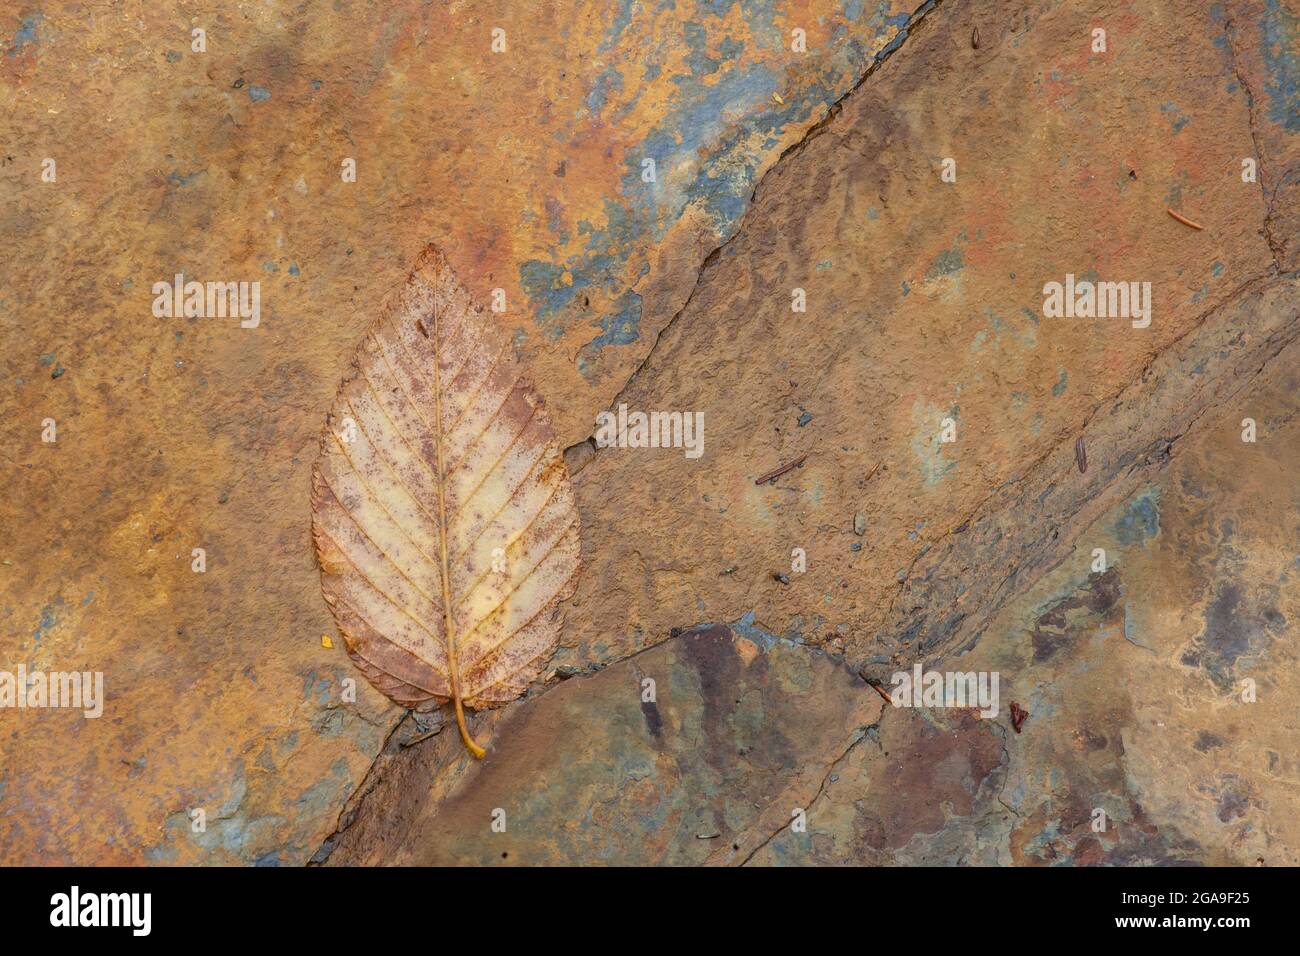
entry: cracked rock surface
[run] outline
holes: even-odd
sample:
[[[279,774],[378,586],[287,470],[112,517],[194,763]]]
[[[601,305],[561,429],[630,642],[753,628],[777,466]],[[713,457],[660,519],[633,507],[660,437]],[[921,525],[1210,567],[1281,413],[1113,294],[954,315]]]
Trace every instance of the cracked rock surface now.
[[[1,667],[103,669],[106,716],[0,711],[0,861],[8,863],[423,863],[930,864],[1299,863],[1296,668],[1300,523],[1300,11],[1292,0],[1083,4],[1072,0],[942,0],[923,4],[566,4],[558,16],[518,4],[387,5],[382,16],[214,12],[208,53],[193,53],[169,5],[89,27],[57,11],[0,16],[0,99],[16,133],[0,170],[4,339],[0,434],[13,480],[2,504]],[[363,332],[427,241],[436,240],[481,301],[502,288],[518,360],[528,363],[564,442],[582,517],[583,571],[548,673],[523,699],[470,720],[489,758],[472,762],[442,713],[404,714],[365,684],[336,646],[309,545],[309,474],[326,408]],[[262,278],[262,326],[151,317],[149,287],[179,271],[198,278]],[[958,708],[891,706],[873,687],[916,665],[1001,675],[997,717]],[[616,406],[704,413],[705,450],[593,448],[595,414]],[[1151,323],[1045,316],[1043,286],[1076,279],[1151,283]],[[496,23],[507,24],[511,54],[486,49]],[[792,60],[787,39],[803,24],[810,52]],[[58,156],[58,184],[37,179],[45,155]],[[342,157],[358,157],[358,182],[339,182]],[[39,442],[44,417],[59,421],[58,443]],[[641,181],[645,154],[657,161],[657,189]],[[192,547],[207,549],[206,573],[190,572]]]
[[[896,1],[849,8],[819,0],[796,10],[683,0],[669,7],[599,2],[337,3],[317,7],[159,2],[127,14],[39,3],[0,11],[0,113],[7,119],[0,163],[0,314],[3,324],[0,448],[11,490],[0,501],[0,668],[103,670],[108,712],[96,722],[58,712],[0,712],[0,862],[302,864],[318,851],[403,716],[362,679],[349,703],[344,682],[358,678],[332,630],[309,540],[310,473],[326,411],[358,343],[428,242],[436,242],[481,303],[503,289],[514,354],[531,366],[564,443],[579,442],[687,296],[706,253],[734,231],[758,178],[898,39],[912,8]],[[246,330],[234,320],[154,317],[152,285],[178,274],[195,281],[260,281],[261,324]],[[795,61],[786,51],[794,27],[805,29],[809,52]],[[642,158],[659,161],[657,189],[641,183]],[[492,27],[506,29],[506,52],[492,53]],[[206,50],[194,51],[190,25],[206,29]],[[208,555],[203,575],[190,571],[194,547]],[[57,442],[40,441],[45,418],[57,422]],[[41,182],[44,159],[55,159],[56,181]],[[193,809],[206,811],[207,831],[192,830]],[[355,182],[343,180],[344,161],[355,160]]]
[[[868,734],[884,702],[839,661],[748,627],[713,626],[692,630],[590,676],[574,678],[540,696],[514,706],[493,731],[499,743],[489,764],[433,805],[429,788],[410,785],[433,772],[458,742],[447,732],[412,753],[398,781],[367,794],[357,821],[344,831],[328,862],[416,864],[491,863],[721,864],[743,862],[790,822],[792,811],[815,807],[830,766]],[[500,813],[503,829],[485,834],[481,823]]]
[[[761,181],[737,235],[707,261],[688,301],[618,398],[633,408],[704,408],[709,446],[700,468],[676,454],[587,449],[576,456],[587,566],[557,663],[569,672],[600,668],[661,643],[684,621],[734,621],[831,654],[878,683],[913,664],[1003,675],[1000,717],[984,721],[963,710],[885,708],[870,734],[826,761],[806,831],[737,821],[719,839],[756,849],[719,863],[1291,863],[1295,858],[1288,761],[1298,730],[1286,711],[1294,652],[1296,501],[1295,379],[1298,295],[1275,194],[1295,181],[1294,104],[1275,75],[1276,108],[1244,80],[1284,60],[1261,36],[1295,36],[1294,21],[1278,10],[1083,11],[1074,4],[941,4],[893,55]],[[1153,323],[1142,329],[1123,319],[1063,320],[1043,316],[1042,284],[1066,274],[1153,282]],[[443,807],[415,826],[379,799],[359,810],[369,827],[332,860],[355,863],[377,830],[428,845],[464,844],[436,827]],[[481,778],[446,745],[419,763],[454,794]],[[509,858],[553,860],[565,796],[549,793],[555,816]],[[1090,23],[1125,23],[1104,61],[1087,52]],[[1259,143],[1261,182],[1242,182],[1239,159]],[[935,157],[959,156],[957,183],[936,184]],[[807,550],[808,571],[777,582],[795,546]],[[1241,701],[1242,679],[1270,688],[1271,705]],[[661,859],[658,828],[644,827],[644,859]],[[763,486],[754,478],[807,455],[805,463]],[[1252,445],[1240,440],[1246,416],[1270,436]],[[1197,233],[1167,215],[1169,208],[1214,227]],[[807,290],[808,314],[790,313],[793,287]],[[958,441],[940,442],[943,417],[957,421]],[[1028,714],[1018,733],[1008,715],[1012,700]],[[799,760],[780,770],[792,780],[808,771]],[[493,845],[481,812],[477,847]],[[525,774],[512,793],[532,793]]]

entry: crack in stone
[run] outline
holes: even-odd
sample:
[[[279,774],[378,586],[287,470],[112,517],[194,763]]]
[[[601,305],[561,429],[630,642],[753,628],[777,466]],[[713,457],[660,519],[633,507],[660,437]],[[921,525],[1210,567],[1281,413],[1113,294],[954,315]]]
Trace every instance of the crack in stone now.
[[[1073,444],[1074,435],[1052,446],[1017,475],[1000,484],[971,509],[961,521],[917,552],[895,587],[893,596],[883,618],[886,623],[892,617],[898,600],[919,561],[939,547],[960,530],[965,531],[980,518],[985,506],[1004,490],[1030,477],[1051,458],[1060,454],[1063,447]],[[1084,418],[1077,435],[1085,434],[1098,411],[1107,405],[1116,403],[1136,384],[1145,384],[1153,364],[1202,329],[1213,315],[1229,306],[1273,275],[1276,270],[1249,278],[1231,292],[1224,300],[1201,313],[1188,329],[1147,360],[1136,382],[1127,382],[1111,395],[1096,403]],[[1192,419],[1192,424],[1203,415],[1205,408]],[[1018,564],[1004,582],[1009,581],[1013,576]],[[1184,428],[1174,440],[1185,434],[1188,429]],[[1291,278],[1292,273],[1280,278]],[[1172,448],[1173,439],[1167,443]],[[1104,487],[1096,495],[1104,493]]]
[[[1207,380],[1204,387],[1215,391],[1215,401],[1207,401],[1185,421],[1171,440],[1159,437],[1134,452],[1134,461],[1121,475],[1120,471],[1081,501],[1062,520],[1073,521],[1088,504],[1102,499],[1123,478],[1129,477],[1138,469],[1155,464],[1161,467],[1170,460],[1174,444],[1194,429],[1206,412],[1232,398],[1254,381],[1266,366],[1297,337],[1296,322],[1290,322],[1269,335],[1255,350],[1268,352],[1252,374],[1243,375],[1227,364],[1216,377]],[[1279,274],[1272,270],[1244,282],[1219,304],[1207,309],[1187,331],[1150,358],[1138,380],[1128,383],[1115,394],[1097,404],[1085,419],[1084,434],[1100,409],[1123,402],[1126,393],[1143,391],[1151,368],[1194,334],[1203,331],[1213,316],[1233,306],[1248,293],[1264,293],[1282,282],[1293,280],[1299,273]],[[904,579],[900,581],[883,620],[878,642],[886,634],[898,639],[907,630],[892,622],[897,604],[918,562],[956,534],[956,528],[964,529],[986,517],[996,517],[1013,503],[985,515],[987,503],[1006,488],[1034,477],[1051,458],[1073,451],[1073,435],[1050,449],[1015,478],[1003,483],[964,519],[914,558]],[[992,589],[983,606],[982,623],[962,644],[962,651],[976,644],[989,620],[1004,606],[1067,558],[1068,552],[1038,568],[1031,578],[1020,573],[1042,563],[1044,557],[1036,557],[1032,548],[1019,553],[1024,560],[1016,561]],[[947,641],[927,659],[940,660],[953,649],[953,641]],[[932,616],[942,618],[956,607],[952,600],[932,610]],[[935,560],[930,575],[954,555],[950,553]],[[859,675],[869,679],[870,665],[859,665]],[[923,598],[911,610],[925,606]],[[1171,369],[1164,372],[1164,376],[1176,373]],[[1048,493],[1057,486],[1052,481]]]
[[[408,710],[395,722],[357,787],[344,802],[336,822],[336,828],[320,845],[308,861],[308,866],[319,866],[325,863],[336,847],[340,837],[350,827],[357,817],[368,796],[378,782],[377,777],[372,783],[372,776],[376,775],[379,762],[387,752],[391,741],[407,720],[412,718],[413,711]]]
[[[660,329],[651,348],[616,393],[611,404],[615,407],[650,363],[666,334],[686,312],[726,249],[741,235],[752,215],[760,188],[787,160],[799,154],[837,119],[846,103],[900,48],[945,0],[928,0],[916,9],[890,45],[881,51],[858,79],[797,142],[784,149],[755,185],[744,213],[734,232],[706,255],[683,304]],[[1224,24],[1233,71],[1247,96],[1247,116],[1259,166],[1259,184],[1265,207],[1263,233],[1273,258],[1271,273],[1249,279],[1214,307],[1207,309],[1187,331],[1150,357],[1136,383],[1130,382],[1111,396],[1097,403],[1085,418],[1081,430],[1085,432],[1099,410],[1122,399],[1128,389],[1145,384],[1151,366],[1190,336],[1201,330],[1207,319],[1255,288],[1263,278],[1294,278],[1296,274],[1281,274],[1281,247],[1271,229],[1278,183],[1269,197],[1264,180],[1264,159],[1258,138],[1254,92],[1241,73],[1231,35],[1233,20]],[[1000,484],[973,508],[967,517],[916,554],[896,590],[884,618],[888,622],[917,562],[978,520],[991,500],[1010,487],[1034,475],[1066,445],[1073,445],[1074,435],[1047,450],[1018,475]],[[359,785],[344,803],[335,831],[322,843],[309,865],[320,865],[330,856],[339,837],[352,825],[377,781],[373,779],[393,737],[411,716],[409,711],[396,721]],[[809,814],[825,792],[834,773],[858,746],[878,729],[890,709],[885,707],[874,723],[858,729],[846,749],[832,761],[805,812]],[[1031,580],[1017,579],[1021,566],[1016,564],[997,586],[994,601],[985,621],[1062,561],[1064,555]],[[1190,432],[1213,405],[1206,403],[1172,439],[1159,439],[1159,465],[1169,462],[1174,444]],[[1224,376],[1241,382],[1226,397],[1231,398],[1254,381],[1291,340],[1282,331],[1269,338],[1284,340],[1249,376]],[[1011,756],[1004,727],[1000,727],[1005,771],[996,801],[1019,820],[1023,816],[1002,798],[1011,774]],[[675,639],[671,636],[603,664],[585,677],[620,663],[630,661]],[[570,471],[576,475],[598,451],[593,435],[564,449],[566,462],[577,449],[588,445],[592,451]],[[744,866],[789,827],[788,822],[767,836],[739,865]],[[1114,477],[1070,514],[1077,515],[1083,505],[1102,496],[1115,482]],[[1126,474],[1152,463],[1151,451],[1131,465]],[[803,645],[834,660],[844,660],[814,645]],[[967,648],[979,640],[983,626],[965,643]],[[1015,580],[1018,586],[1002,595],[1001,591]],[[558,682],[537,688],[542,693]],[[947,656],[941,651],[936,660]]]
[[[759,191],[767,181],[786,161],[802,152],[812,140],[823,133],[842,111],[845,103],[891,58],[899,51],[930,15],[941,6],[944,0],[925,0],[909,17],[907,22],[889,44],[877,54],[864,72],[842,96],[832,103],[823,117],[811,126],[798,141],[785,148],[755,184],[743,215],[732,233],[706,256],[698,270],[690,292],[682,305],[659,330],[651,347],[611,400],[610,407],[616,408],[628,389],[650,363],[665,335],[688,309],[705,280],[723,253],[743,232],[754,208]],[[564,457],[572,475],[576,475],[589,463],[599,449],[595,442],[594,435],[565,448]],[[585,455],[577,450],[587,445],[593,453]]]
[[[1281,183],[1275,181],[1271,197],[1265,187],[1264,154],[1259,138],[1256,115],[1256,99],[1253,89],[1242,73],[1238,61],[1237,51],[1233,41],[1234,20],[1228,17],[1224,24],[1224,35],[1232,68],[1238,82],[1247,95],[1247,118],[1257,164],[1256,177],[1265,209],[1262,225],[1264,237],[1273,257],[1274,271],[1281,271],[1282,244],[1273,234],[1273,220],[1276,195]]]
[[[1004,801],[1003,796],[1011,775],[1012,760],[1009,748],[1007,744],[1008,737],[1006,728],[1000,724],[995,723],[994,727],[1002,739],[1002,749],[1004,772],[1002,782],[998,790],[997,802],[1018,819],[1022,819],[1022,815]],[[1008,836],[1015,829],[1013,825],[1008,832]]]
[[[873,739],[872,731],[878,731],[887,711],[883,708],[881,713],[873,723],[857,729],[853,738],[845,750],[831,762],[815,794],[804,809],[806,819],[811,817],[812,809],[823,795],[835,771],[864,740]],[[743,867],[750,863],[758,853],[789,827],[790,823],[785,823],[769,835],[737,865]]]

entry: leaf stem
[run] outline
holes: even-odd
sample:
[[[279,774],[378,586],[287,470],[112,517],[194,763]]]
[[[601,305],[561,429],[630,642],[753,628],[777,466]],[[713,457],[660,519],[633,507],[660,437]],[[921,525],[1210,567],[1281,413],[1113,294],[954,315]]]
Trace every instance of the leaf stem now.
[[[468,730],[464,715],[461,697],[457,687],[454,697],[455,712],[458,728],[465,746],[476,759],[482,759],[485,755],[486,751],[474,741]]]

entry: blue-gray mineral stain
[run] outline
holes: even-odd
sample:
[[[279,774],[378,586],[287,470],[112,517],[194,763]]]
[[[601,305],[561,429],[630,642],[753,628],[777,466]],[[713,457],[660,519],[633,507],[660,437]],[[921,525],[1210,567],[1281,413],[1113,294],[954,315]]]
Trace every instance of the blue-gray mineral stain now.
[[[1132,499],[1115,525],[1115,535],[1123,545],[1139,544],[1159,534],[1159,513],[1158,509],[1159,489],[1150,486]]]

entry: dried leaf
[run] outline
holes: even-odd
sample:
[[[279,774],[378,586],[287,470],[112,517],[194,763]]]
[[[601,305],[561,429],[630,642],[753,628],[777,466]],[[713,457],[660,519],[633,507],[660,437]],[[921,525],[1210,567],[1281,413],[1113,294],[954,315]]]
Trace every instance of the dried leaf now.
[[[452,701],[463,741],[477,758],[485,753],[469,735],[462,708],[480,709],[513,701],[541,671],[558,641],[559,603],[573,592],[579,561],[579,523],[569,478],[540,399],[511,357],[507,339],[457,282],[441,254],[430,246],[416,266],[395,308],[370,330],[329,416],[313,481],[313,534],[322,573],[322,588],[351,658],[376,688],[403,706]]]

